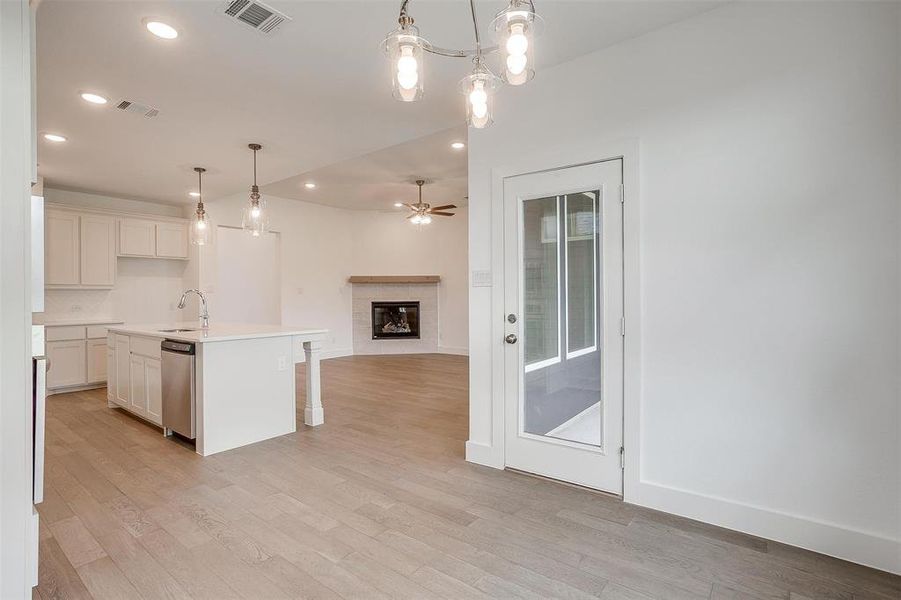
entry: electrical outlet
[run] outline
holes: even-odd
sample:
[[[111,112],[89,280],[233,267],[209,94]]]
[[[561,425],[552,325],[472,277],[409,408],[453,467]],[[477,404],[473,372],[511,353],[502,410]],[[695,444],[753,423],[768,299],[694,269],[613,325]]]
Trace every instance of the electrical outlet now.
[[[281,357],[278,357],[278,370],[281,371],[287,370],[287,357],[283,356],[279,356]]]

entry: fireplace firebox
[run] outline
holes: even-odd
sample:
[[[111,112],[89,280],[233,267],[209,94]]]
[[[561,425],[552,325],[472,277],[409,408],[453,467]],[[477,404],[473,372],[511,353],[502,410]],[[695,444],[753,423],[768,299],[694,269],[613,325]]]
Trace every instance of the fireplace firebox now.
[[[420,339],[419,309],[420,305],[419,301],[407,301],[403,302],[371,302],[372,339]]]

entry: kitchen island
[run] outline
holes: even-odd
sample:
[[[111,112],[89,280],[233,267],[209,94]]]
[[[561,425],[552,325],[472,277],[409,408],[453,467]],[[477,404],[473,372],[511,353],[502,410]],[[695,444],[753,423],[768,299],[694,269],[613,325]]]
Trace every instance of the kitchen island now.
[[[157,325],[129,324],[108,327],[107,345],[109,406],[125,409],[157,425],[164,426],[163,408],[167,377],[173,377],[163,367],[161,345],[164,340],[194,344],[194,370],[190,385],[194,395],[194,424],[197,454],[206,456],[296,431],[295,363],[306,362],[306,402],[303,419],[307,425],[315,426],[324,423],[320,389],[320,354],[322,342],[328,333],[327,329],[245,324],[217,324],[203,330],[195,322]]]

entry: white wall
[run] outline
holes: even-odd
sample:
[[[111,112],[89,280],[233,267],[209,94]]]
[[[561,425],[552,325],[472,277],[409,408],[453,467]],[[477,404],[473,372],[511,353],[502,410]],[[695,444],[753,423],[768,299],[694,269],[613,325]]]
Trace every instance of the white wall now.
[[[194,320],[197,316],[196,309],[177,310],[176,305],[182,292],[196,281],[190,261],[134,258],[118,258],[115,288],[104,290],[72,290],[50,289],[45,292],[44,321],[51,322],[55,319],[109,319],[137,323],[162,323]],[[79,192],[72,192],[44,187],[45,202],[128,213],[179,217],[184,215],[185,207],[130,200]]]
[[[411,226],[401,213],[347,210],[300,201],[267,196],[273,231],[279,232],[281,240],[281,307],[283,324],[325,326],[332,332],[323,349],[325,357],[348,355],[353,353],[352,308],[352,289],[347,280],[351,274],[440,274],[444,280],[440,287],[441,326],[439,351],[465,354],[468,343],[466,333],[467,311],[466,278],[466,212],[421,229]],[[205,203],[213,224],[240,227],[242,209],[248,200],[247,194],[243,193]],[[203,250],[200,267],[200,287],[209,293],[211,320],[216,319],[216,252]]]
[[[502,467],[503,429],[491,410],[502,392],[490,362],[502,352],[500,340],[490,336],[492,299],[502,292],[499,197],[492,197],[491,170],[582,146],[629,138],[638,139],[640,188],[635,224],[640,249],[638,322],[628,325],[640,350],[632,384],[639,386],[640,447],[632,448],[626,500],[773,538],[890,570],[901,571],[899,367],[899,22],[898,5],[867,3],[736,3],[542,72],[525,88],[503,90],[497,102],[497,121],[490,130],[470,132],[470,269],[494,269],[494,287],[470,289],[471,423],[467,458]]]
[[[293,200],[267,196],[268,207],[271,212],[272,230],[280,233],[281,269],[281,307],[282,323],[287,325],[327,327],[332,334],[324,343],[323,352],[326,357],[352,354],[351,305],[351,290],[346,280],[352,268],[351,252],[352,216],[349,211]],[[214,228],[221,225],[241,227],[241,212],[248,201],[247,194],[243,193],[207,202],[206,207]],[[202,250],[200,265],[200,287],[208,293],[211,321],[216,319],[217,286],[216,275],[218,271],[215,246]],[[247,294],[253,294],[254,290],[247,289]]]

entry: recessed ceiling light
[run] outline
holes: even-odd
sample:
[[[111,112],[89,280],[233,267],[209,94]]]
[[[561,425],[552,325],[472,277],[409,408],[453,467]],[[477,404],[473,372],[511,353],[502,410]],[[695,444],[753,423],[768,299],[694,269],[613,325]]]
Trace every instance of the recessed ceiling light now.
[[[451,147],[456,150],[459,150],[464,148],[465,147],[465,143],[458,141],[454,141],[456,142],[451,143]]]
[[[174,27],[162,22],[154,20],[147,20],[145,23],[146,28],[153,34],[158,37],[165,39],[174,39],[178,37],[178,32]]]
[[[108,102],[107,98],[97,94],[86,92],[80,94],[81,98],[89,103],[101,105],[105,104]]]
[[[57,143],[63,142],[67,141],[67,137],[57,134],[50,133],[46,133],[42,135],[46,140]]]
[[[197,192],[192,192],[194,191],[188,193],[188,195],[192,197],[199,197],[201,193]]]
[[[313,182],[307,182],[303,185],[308,189],[314,189],[316,188],[316,184]]]
[[[399,208],[404,206],[403,203],[399,202],[395,202],[394,205],[394,207]]]

